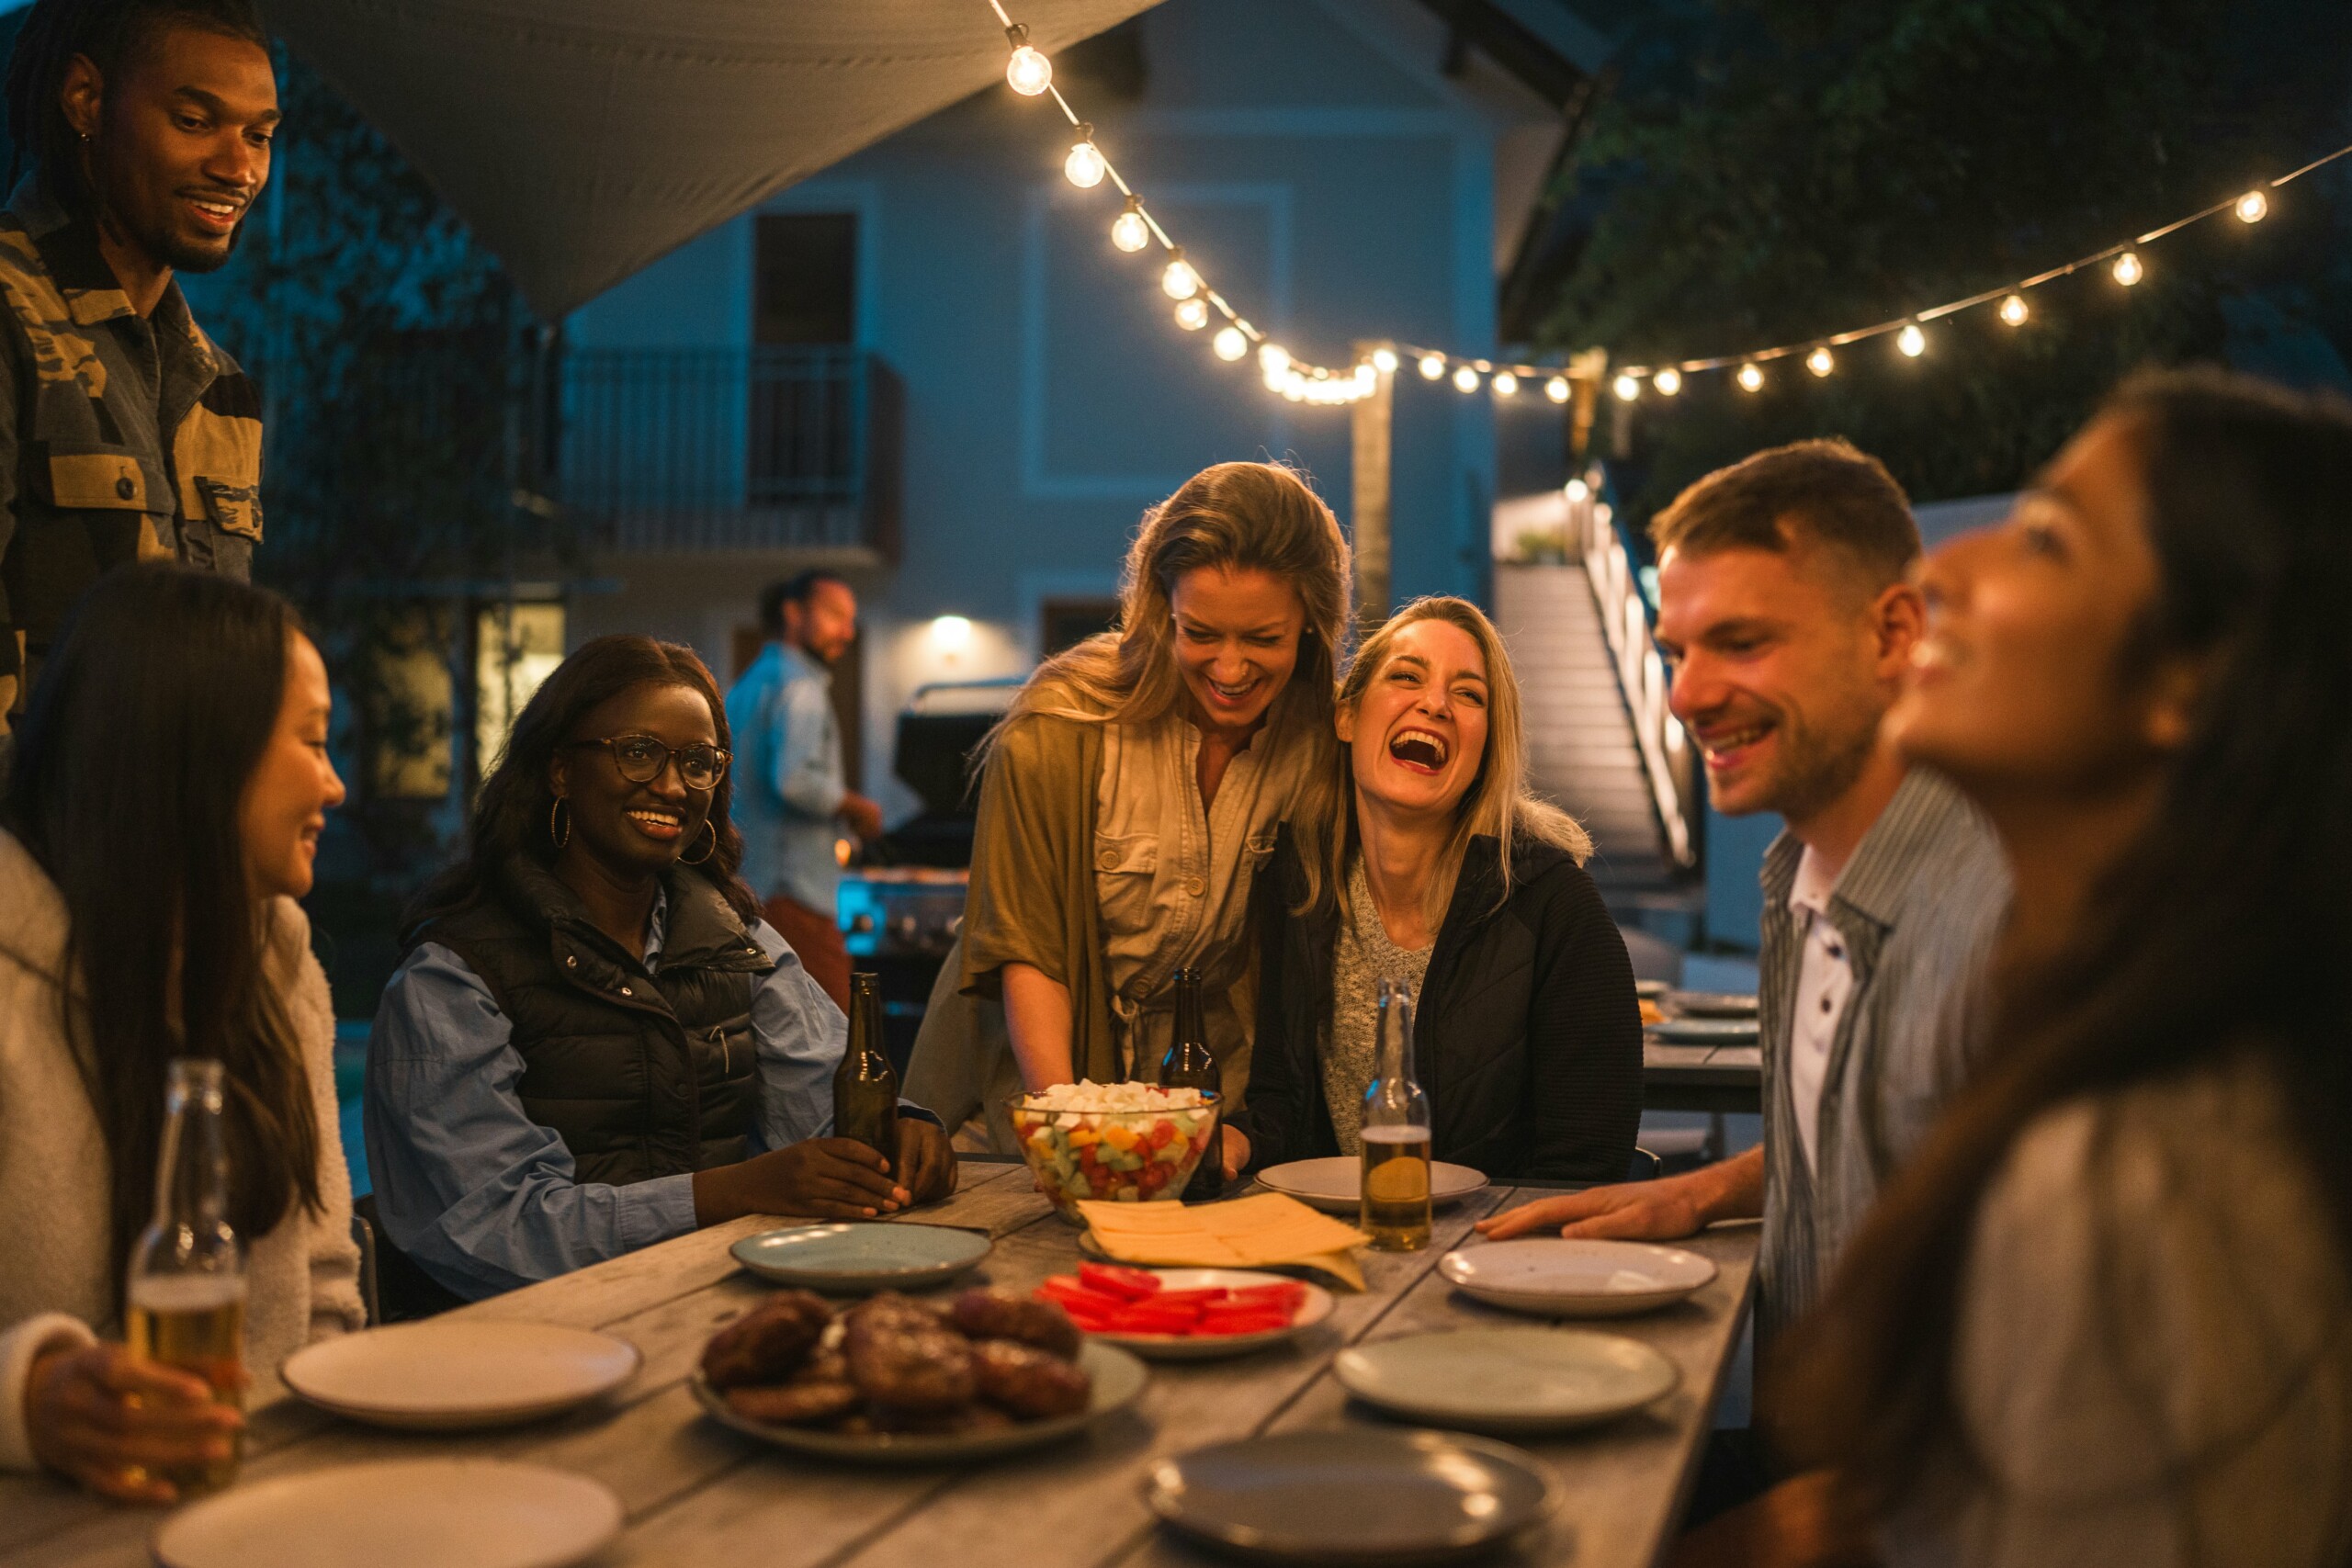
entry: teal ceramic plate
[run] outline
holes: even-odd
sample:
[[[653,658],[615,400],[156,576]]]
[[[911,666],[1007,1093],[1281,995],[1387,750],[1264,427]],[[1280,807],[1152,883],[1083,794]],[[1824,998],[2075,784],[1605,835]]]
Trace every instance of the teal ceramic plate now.
[[[1420,1334],[1349,1348],[1334,1359],[1334,1377],[1350,1393],[1385,1411],[1436,1425],[1511,1434],[1557,1431],[1596,1424],[1638,1410],[1675,1390],[1680,1377],[1676,1364],[1647,1345],[1622,1337],[1578,1329],[1499,1328]]]
[[[859,1222],[806,1225],[771,1231],[740,1240],[729,1251],[746,1269],[772,1282],[842,1293],[922,1288],[945,1281],[974,1267],[992,1251],[993,1242],[983,1233],[950,1227],[910,1223]]]
[[[847,1435],[812,1428],[775,1426],[751,1421],[736,1414],[697,1371],[689,1380],[695,1396],[712,1417],[738,1432],[781,1448],[820,1457],[875,1464],[916,1464],[978,1460],[1046,1445],[1079,1434],[1092,1423],[1135,1403],[1149,1378],[1143,1362],[1125,1350],[1090,1340],[1081,1346],[1079,1362],[1093,1378],[1090,1406],[1082,1412],[977,1433]]]
[[[1148,1470],[1143,1490],[1148,1506],[1170,1528],[1236,1555],[1260,1562],[1342,1564],[1383,1568],[1445,1562],[1479,1554],[1544,1519],[1555,1506],[1556,1493],[1538,1461],[1507,1445],[1448,1433],[1353,1427],[1295,1432],[1226,1443],[1160,1460]]]

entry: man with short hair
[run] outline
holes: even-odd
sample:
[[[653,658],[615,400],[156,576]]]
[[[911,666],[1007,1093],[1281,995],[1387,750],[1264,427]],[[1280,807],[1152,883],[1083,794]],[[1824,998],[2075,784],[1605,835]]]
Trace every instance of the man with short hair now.
[[[857,636],[855,596],[845,581],[831,571],[809,570],[763,590],[759,607],[767,645],[728,693],[726,706],[737,761],[734,816],[745,840],[741,874],[764,903],[765,917],[786,940],[814,979],[846,1010],[849,999],[849,959],[838,922],[838,823],[845,823],[859,839],[871,841],[883,832],[880,807],[846,788],[841,743],[832,704],[830,666],[846,653]]]
[[[1760,1217],[1758,1344],[1807,1310],[1894,1165],[1908,1154],[1968,1064],[1970,992],[2008,908],[2007,872],[1987,825],[1944,779],[1902,762],[1879,732],[1924,625],[1924,600],[1909,580],[1921,547],[1904,493],[1881,464],[1841,441],[1808,441],[1763,452],[1697,481],[1653,522],[1659,563],[1657,642],[1675,671],[1669,705],[1702,750],[1713,804],[1731,816],[1777,810],[1787,826],[1766,854],[1759,1005],[1765,1131],[1760,1147],[1687,1175],[1546,1199],[1479,1224],[1492,1237],[1557,1225],[1565,1235],[1664,1239],[1686,1236],[1716,1220]]]
[[[30,170],[0,214],[0,733],[28,692],[41,658],[70,606],[99,574],[129,560],[167,559],[245,579],[261,534],[259,400],[250,381],[195,323],[173,275],[224,265],[267,178],[279,107],[266,36],[252,0],[38,0],[19,34],[6,80],[9,130]]]

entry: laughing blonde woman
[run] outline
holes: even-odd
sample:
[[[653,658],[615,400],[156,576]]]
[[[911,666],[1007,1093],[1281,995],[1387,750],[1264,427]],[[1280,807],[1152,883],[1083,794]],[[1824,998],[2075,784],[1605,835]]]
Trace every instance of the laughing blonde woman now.
[[[1432,1156],[1506,1179],[1623,1180],[1633,1151],[1642,1100],[1639,1010],[1627,950],[1582,864],[1592,846],[1576,821],[1528,792],[1520,691],[1500,637],[1478,608],[1458,598],[1428,598],[1406,606],[1367,640],[1350,671],[1335,714],[1346,795],[1318,897],[1310,851],[1285,839],[1263,893],[1255,1057],[1250,1103],[1237,1125],[1250,1167],[1360,1152],[1361,1104],[1373,1072],[1374,996],[1381,977],[1408,980],[1418,987],[1416,1070],[1432,1103]],[[1275,919],[1283,908],[1308,907],[1305,919]]]
[[[989,743],[963,935],[934,989],[910,1063],[907,1089],[944,1113],[951,1126],[985,1109],[996,1147],[1015,1147],[1001,1105],[1012,1093],[1084,1077],[1111,1082],[1150,1074],[1170,1042],[1174,973],[1184,966],[1204,972],[1209,1038],[1231,1106],[1246,1093],[1251,1050],[1250,908],[1253,885],[1286,822],[1306,841],[1323,842],[1332,816],[1336,750],[1331,718],[1339,652],[1349,623],[1349,551],[1331,512],[1296,472],[1276,464],[1227,463],[1202,471],[1148,515],[1127,556],[1119,626],[1046,661],[1031,679]]]

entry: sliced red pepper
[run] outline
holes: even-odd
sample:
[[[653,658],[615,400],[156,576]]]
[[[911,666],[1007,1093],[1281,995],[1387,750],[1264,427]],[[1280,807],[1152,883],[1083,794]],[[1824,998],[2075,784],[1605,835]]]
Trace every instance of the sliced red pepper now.
[[[1206,1336],[1231,1336],[1269,1332],[1287,1327],[1292,1320],[1289,1314],[1261,1310],[1242,1312],[1212,1310],[1203,1315],[1194,1332]]]
[[[1229,1301],[1232,1293],[1222,1286],[1185,1290],[1162,1290],[1149,1299],[1156,1305],[1182,1304],[1197,1307],[1206,1307],[1223,1304]]]
[[[1154,1303],[1137,1303],[1130,1304],[1113,1317],[1115,1332],[1184,1336],[1192,1334],[1201,1320],[1197,1310],[1184,1308],[1166,1309]]]
[[[1293,1314],[1304,1303],[1306,1292],[1305,1284],[1295,1281],[1284,1281],[1267,1285],[1238,1288],[1227,1292],[1229,1303],[1236,1305],[1279,1307]]]
[[[1159,1277],[1144,1270],[1083,1261],[1080,1267],[1079,1280],[1084,1286],[1117,1296],[1131,1303],[1159,1294],[1161,1287]]]

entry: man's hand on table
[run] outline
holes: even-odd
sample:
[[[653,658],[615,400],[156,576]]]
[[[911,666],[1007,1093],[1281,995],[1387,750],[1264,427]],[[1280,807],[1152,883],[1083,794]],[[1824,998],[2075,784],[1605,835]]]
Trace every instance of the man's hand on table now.
[[[959,1168],[947,1134],[939,1125],[922,1118],[901,1114],[898,1120],[898,1153],[893,1168],[899,1185],[914,1204],[929,1202],[950,1196],[958,1185]]]
[[[1607,1185],[1542,1200],[1476,1223],[1476,1230],[1489,1240],[1498,1240],[1555,1226],[1564,1237],[1662,1241],[1686,1238],[1719,1220],[1758,1217],[1761,1212],[1763,1164],[1761,1147],[1687,1175],[1656,1180]]]
[[[756,1213],[854,1220],[876,1218],[903,1208],[915,1200],[910,1190],[891,1179],[884,1156],[856,1140],[836,1137],[807,1140],[753,1156],[737,1164],[697,1172],[693,1179],[697,1224],[707,1225]]]
[[[154,1472],[198,1467],[230,1459],[243,1416],[234,1407],[218,1403],[205,1381],[137,1355],[120,1344],[99,1344],[48,1352],[36,1358],[26,1383],[25,1410],[28,1435],[34,1456],[48,1467],[110,1498],[134,1503],[168,1504],[178,1500],[175,1487]]]

